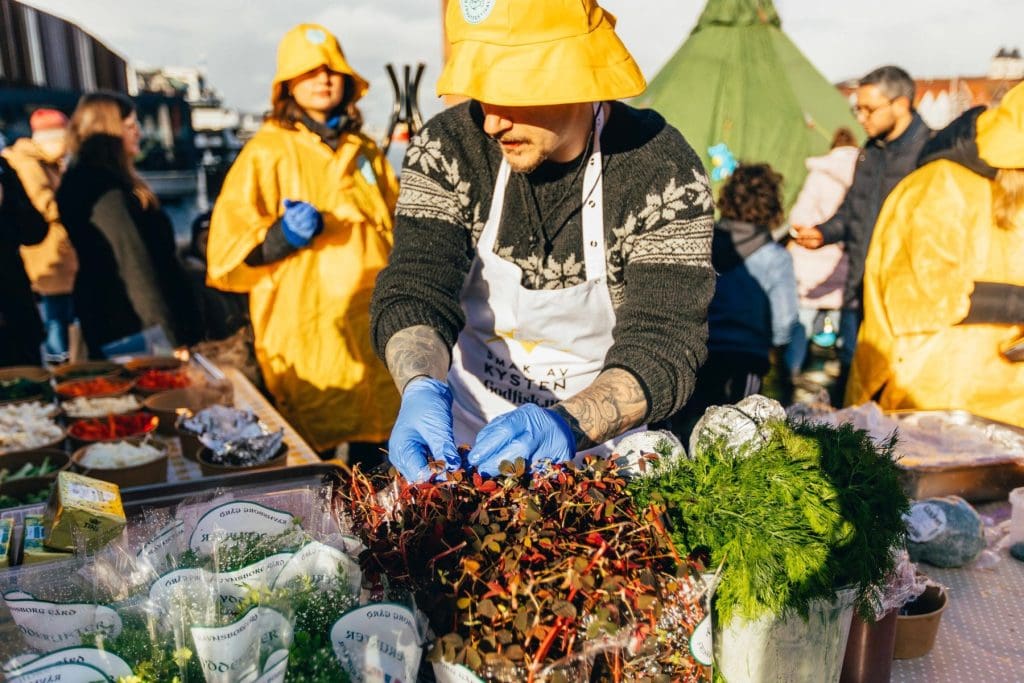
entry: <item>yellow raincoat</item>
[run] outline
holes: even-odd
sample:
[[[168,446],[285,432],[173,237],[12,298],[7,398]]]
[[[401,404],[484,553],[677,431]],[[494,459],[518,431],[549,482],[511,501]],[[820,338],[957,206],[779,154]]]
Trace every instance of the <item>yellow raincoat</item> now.
[[[967,315],[975,282],[982,281],[1024,285],[1024,210],[1018,217],[1015,228],[1009,230],[996,226],[992,213],[993,182],[950,160],[930,162],[906,178],[889,196],[878,219],[867,258],[864,282],[864,316],[846,395],[847,404],[864,403],[881,390],[879,402],[883,409],[961,409],[996,420],[1024,427],[1024,363],[1012,363],[1000,355],[999,347],[1024,334],[1024,325],[958,324]],[[1018,86],[1005,97],[1000,107],[985,112],[978,118],[976,138],[981,159],[998,168],[1024,168],[1024,86]]]
[[[267,386],[284,416],[316,450],[325,450],[347,441],[386,441],[398,409],[399,398],[389,372],[375,354],[369,335],[369,304],[377,273],[386,265],[392,242],[392,218],[398,186],[387,160],[366,136],[345,133],[336,152],[300,124],[290,130],[271,120],[246,144],[227,176],[213,213],[208,248],[208,284],[223,290],[248,293],[257,355]],[[251,268],[243,262],[283,213],[284,199],[307,201],[323,215],[324,229],[306,248],[299,249],[278,262]],[[317,49],[309,48],[305,65],[288,47],[307,34],[322,38],[323,28],[305,25],[291,31],[282,43],[273,93],[279,96],[281,82],[326,63],[334,70],[355,75],[340,56],[340,48],[320,39],[314,47],[329,55],[317,63]]]

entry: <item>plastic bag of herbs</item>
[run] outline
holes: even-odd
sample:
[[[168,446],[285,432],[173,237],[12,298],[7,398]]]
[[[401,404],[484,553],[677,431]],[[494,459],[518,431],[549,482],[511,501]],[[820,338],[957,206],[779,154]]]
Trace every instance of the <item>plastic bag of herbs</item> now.
[[[736,617],[751,620],[793,612],[805,616],[812,600],[834,600],[841,589],[855,589],[862,616],[871,617],[870,595],[874,586],[882,585],[893,566],[894,550],[903,546],[908,500],[900,485],[893,450],[895,436],[877,446],[868,433],[845,424],[839,427],[769,418],[756,424],[745,439],[733,439],[736,429],[691,442],[698,445],[688,458],[664,459],[650,475],[630,482],[629,492],[638,506],[657,507],[679,553],[703,555],[713,568],[723,565],[714,601],[718,624],[727,624]]]
[[[709,673],[691,657],[687,642],[703,616],[701,582],[690,564],[678,556],[657,520],[635,506],[626,492],[626,482],[613,462],[589,458],[583,467],[557,466],[541,474],[526,475],[522,461],[502,465],[502,476],[490,480],[468,471],[447,472],[442,480],[412,485],[391,476],[369,477],[355,469],[350,486],[338,489],[344,511],[368,549],[360,559],[367,582],[381,595],[410,593],[427,617],[436,640],[428,654],[440,681],[453,671],[459,680],[471,680],[467,670],[488,681],[704,681]]]
[[[85,560],[38,567],[35,574],[15,574],[5,592],[5,606],[12,615],[28,614],[25,624],[16,622],[23,632],[38,634],[20,640],[3,660],[17,667],[8,672],[6,680],[22,680],[10,674],[47,673],[66,673],[68,649],[103,675],[99,678],[127,683],[229,683],[258,680],[320,682],[359,680],[359,664],[340,657],[332,643],[332,628],[350,610],[358,605],[359,567],[349,556],[353,539],[332,535],[315,537],[304,529],[299,519],[278,511],[278,520],[292,520],[273,535],[252,527],[191,526],[164,510],[140,521],[119,541]],[[251,501],[229,500],[210,510],[210,520],[256,505]],[[36,614],[63,616],[35,623]],[[86,675],[74,680],[95,680]]]

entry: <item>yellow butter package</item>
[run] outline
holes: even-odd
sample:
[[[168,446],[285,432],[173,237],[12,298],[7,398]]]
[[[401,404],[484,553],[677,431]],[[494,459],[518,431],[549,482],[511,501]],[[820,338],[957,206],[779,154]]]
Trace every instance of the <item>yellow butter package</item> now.
[[[77,546],[77,539],[82,538],[87,549],[99,548],[120,534],[126,523],[125,515],[118,486],[108,482],[65,471],[58,473],[57,481],[48,503],[45,518],[45,546],[60,550],[74,550]]]
[[[10,566],[11,558],[11,547],[13,536],[14,520],[10,518],[2,518],[0,521],[0,568],[5,568]]]
[[[24,565],[42,563],[57,560],[70,558],[73,554],[69,552],[57,551],[44,547],[44,520],[43,515],[35,514],[26,514],[24,520],[22,551],[21,563]]]

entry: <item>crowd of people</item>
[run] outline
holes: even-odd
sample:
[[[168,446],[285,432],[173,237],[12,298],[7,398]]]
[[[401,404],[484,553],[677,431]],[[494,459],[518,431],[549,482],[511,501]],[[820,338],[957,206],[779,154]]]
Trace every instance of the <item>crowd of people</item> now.
[[[885,65],[859,80],[854,111],[867,139],[861,147],[851,130],[836,130],[829,153],[806,160],[809,175],[791,210],[782,204],[782,177],[763,159],[742,159],[714,196],[698,154],[658,113],[621,102],[643,92],[646,80],[614,31],[614,19],[593,1],[536,6],[545,0],[497,0],[472,16],[450,2],[445,28],[451,49],[436,92],[464,100],[429,120],[407,149],[400,180],[363,128],[357,104],[369,86],[347,61],[338,39],[322,26],[304,23],[286,33],[279,46],[268,118],[235,162],[189,250],[207,286],[246,297],[255,353],[267,389],[284,416],[324,455],[344,444],[351,460],[373,467],[383,454],[410,481],[467,464],[493,475],[504,461],[521,458],[530,466],[612,451],[619,436],[665,424],[684,437],[705,408],[756,393],[772,367],[791,385],[806,366],[809,344],[835,347],[841,365],[836,402],[878,401],[884,409],[961,409],[1024,427],[1024,89],[1018,85],[994,108],[970,110],[944,130],[933,133],[914,110],[914,82],[904,70]],[[115,356],[156,334],[175,347],[202,339],[211,314],[176,253],[173,230],[155,195],[134,170],[140,133],[131,100],[114,92],[83,95],[70,120],[52,109],[33,113],[31,138],[18,140],[0,156],[0,365],[66,362],[73,352],[67,330],[76,320],[89,358]]]

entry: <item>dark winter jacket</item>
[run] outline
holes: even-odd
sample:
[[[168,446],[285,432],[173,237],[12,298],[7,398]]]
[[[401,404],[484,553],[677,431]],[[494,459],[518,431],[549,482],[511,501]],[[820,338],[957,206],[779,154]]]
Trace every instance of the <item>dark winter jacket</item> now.
[[[139,332],[152,325],[160,325],[174,344],[190,344],[198,340],[198,314],[187,279],[176,256],[173,228],[166,214],[158,208],[144,208],[123,179],[108,169],[77,164],[71,167],[63,178],[57,197],[62,219],[79,257],[80,267],[74,289],[75,308],[91,358],[101,358],[103,345]]]
[[[45,238],[48,228],[46,221],[32,205],[16,173],[4,158],[0,156],[0,366],[29,364],[37,365],[41,362],[39,346],[43,338],[43,328],[19,250],[19,246],[37,244]]]
[[[884,200],[898,183],[917,167],[917,161],[922,149],[931,135],[931,131],[916,112],[909,126],[899,137],[890,142],[875,137],[866,143],[859,156],[853,182],[843,202],[834,216],[819,227],[826,244],[844,241],[850,264],[844,295],[844,308],[860,309],[865,261],[872,233]]]
[[[715,227],[712,245],[712,261],[717,273],[715,292],[708,311],[709,340],[708,345],[709,353],[740,353],[759,357],[767,361],[772,348],[789,343],[798,315],[797,285],[791,256],[787,250],[772,240],[770,231],[765,227],[724,218]]]

